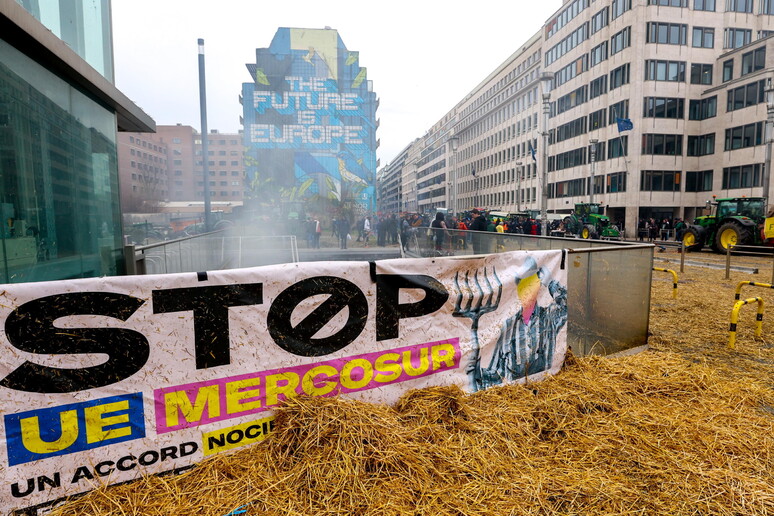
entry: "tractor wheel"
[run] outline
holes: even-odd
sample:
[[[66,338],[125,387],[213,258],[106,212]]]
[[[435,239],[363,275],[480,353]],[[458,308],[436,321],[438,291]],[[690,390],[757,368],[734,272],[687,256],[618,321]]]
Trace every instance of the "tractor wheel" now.
[[[585,225],[581,230],[581,238],[586,239],[598,239],[598,234],[597,236],[596,228],[592,225]]]
[[[686,230],[682,238],[682,241],[687,251],[700,251],[704,245],[705,233],[695,226],[689,226]]]
[[[725,253],[729,247],[740,245],[748,245],[751,240],[751,234],[749,230],[740,224],[733,222],[727,222],[718,229],[715,240],[715,248],[717,252]]]

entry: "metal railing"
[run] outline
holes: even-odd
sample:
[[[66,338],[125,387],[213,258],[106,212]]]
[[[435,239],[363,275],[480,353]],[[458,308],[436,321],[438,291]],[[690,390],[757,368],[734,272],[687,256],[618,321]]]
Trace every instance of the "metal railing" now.
[[[143,246],[130,245],[125,247],[125,254],[128,274],[157,274],[229,269],[295,262],[299,261],[298,250],[295,236],[250,236],[234,235],[228,231],[217,231],[209,233]]]

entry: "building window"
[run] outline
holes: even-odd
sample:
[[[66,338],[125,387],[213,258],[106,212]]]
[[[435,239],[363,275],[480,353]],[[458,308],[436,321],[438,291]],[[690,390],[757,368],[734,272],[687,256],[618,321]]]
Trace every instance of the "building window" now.
[[[610,106],[609,113],[609,126],[617,123],[617,118],[629,118],[629,103],[628,99],[614,104]]]
[[[557,87],[580,75],[588,70],[588,55],[586,53],[558,71],[557,71],[554,78],[555,87]]]
[[[715,12],[715,4],[716,0],[694,0],[694,10],[705,11],[710,11]]]
[[[643,117],[648,118],[659,118],[680,119],[684,119],[684,98],[678,98],[650,97],[645,97],[644,102]]]
[[[712,85],[713,66],[712,64],[691,64],[690,84],[695,84]]]
[[[680,192],[680,171],[655,171],[645,170],[641,172],[641,180],[640,191],[668,191]]]
[[[627,27],[612,36],[610,42],[610,55],[613,55],[617,53],[630,46],[631,36],[631,27]]]
[[[615,19],[621,16],[627,11],[631,9],[631,0],[613,0],[611,7],[611,19]]]
[[[727,82],[733,79],[733,59],[731,59],[723,62],[723,76],[722,81]]]
[[[682,156],[682,146],[683,136],[675,134],[642,134],[642,155],[657,155]]]
[[[687,25],[683,24],[675,24],[656,22],[647,22],[647,43],[653,43],[679,45],[685,45],[687,36]]]
[[[686,63],[682,61],[672,61],[650,60],[645,60],[645,80],[677,82],[685,82],[685,71]]]
[[[733,28],[726,28],[724,31],[724,48],[739,48],[751,42],[751,29]]]
[[[761,164],[755,164],[742,166],[723,168],[722,189],[750,188],[754,187],[761,186]]]
[[[766,47],[761,47],[753,51],[742,54],[742,59],[741,76],[743,76],[756,71],[761,70],[765,67],[765,57]]]
[[[550,48],[545,54],[544,58],[546,67],[576,47],[589,37],[589,23],[584,23],[557,44]]]
[[[583,196],[587,194],[586,192],[587,180],[583,178],[560,182],[549,185],[549,191],[548,196],[551,198],[557,198],[579,196]],[[529,195],[527,201],[529,202]],[[529,189],[527,189],[528,193],[529,194]]]
[[[555,106],[555,111],[554,116],[565,112],[586,102],[588,98],[587,86],[585,85],[557,99]]]
[[[710,118],[715,117],[717,113],[717,95],[706,99],[696,100],[690,100],[689,105],[689,120],[704,120]]]
[[[564,141],[586,133],[586,117],[584,116],[562,125],[558,126],[555,131],[551,131],[550,136],[551,144]]]
[[[592,99],[597,97],[607,92],[607,75],[603,75],[603,76],[591,81],[589,85],[589,98]]]
[[[612,159],[627,156],[628,154],[628,136],[624,135],[619,137],[608,140],[608,159]]]
[[[618,173],[607,174],[607,182],[606,193],[617,193],[626,191],[626,180],[627,172],[618,172]]]
[[[546,32],[546,40],[554,34],[573,19],[585,9],[589,6],[590,0],[574,0],[571,4],[552,20],[547,23]]]
[[[629,83],[629,74],[630,66],[628,62],[610,72],[610,91],[618,87]]]
[[[713,187],[713,170],[705,170],[707,171],[686,172],[686,181],[685,192],[693,192],[712,191]]]
[[[752,13],[753,4],[753,0],[726,0],[726,11],[735,12]]]
[[[774,0],[760,0],[760,13],[763,14],[770,15],[774,14]]]
[[[725,131],[725,141],[724,150],[727,151],[756,146],[762,144],[764,126],[763,122],[754,123],[727,129]]]
[[[588,126],[590,131],[601,128],[606,126],[607,118],[606,112],[608,111],[604,107],[603,109],[593,112],[588,115]],[[598,157],[603,155],[603,152],[598,152],[597,155]]]
[[[761,80],[728,90],[727,107],[727,112],[733,111],[765,102],[765,81]]]
[[[136,163],[135,161],[131,161],[131,166],[132,168],[136,168]]]
[[[603,28],[608,25],[609,19],[609,7],[605,7],[593,16],[591,20],[591,34],[595,33]]]
[[[648,5],[668,6],[675,7],[687,7],[688,5],[687,0],[648,0]]]
[[[608,55],[608,41],[604,41],[592,49],[590,53],[590,66],[592,67],[598,64],[607,59]]]
[[[714,48],[714,28],[700,27],[694,27],[692,35],[692,46],[698,48]]]
[[[710,133],[710,134],[695,136],[688,136],[686,154],[690,157],[697,157],[714,154],[715,148],[715,133]]]

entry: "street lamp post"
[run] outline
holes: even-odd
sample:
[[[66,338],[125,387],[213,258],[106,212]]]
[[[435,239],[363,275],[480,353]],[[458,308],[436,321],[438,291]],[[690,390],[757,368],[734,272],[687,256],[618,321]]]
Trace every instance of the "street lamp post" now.
[[[448,139],[452,151],[450,172],[452,177],[450,184],[451,186],[450,201],[447,207],[452,215],[456,214],[457,196],[457,184],[456,161],[456,153],[458,148],[459,138],[455,136],[453,136]]]
[[[517,175],[516,198],[516,209],[517,213],[521,213],[521,178],[523,171],[523,161],[518,161],[515,163],[516,167]]]
[[[545,236],[549,235],[548,228],[547,205],[548,201],[548,185],[547,181],[548,169],[548,139],[549,133],[548,128],[550,108],[550,92],[552,83],[554,76],[553,72],[543,72],[540,78],[543,90],[542,96],[543,102],[543,119],[542,144],[542,150],[541,157],[542,163],[541,167],[542,171],[541,184],[541,204],[540,208],[541,214],[541,222],[542,234]]]
[[[596,147],[599,139],[593,138],[589,140],[590,146],[590,164],[591,176],[590,199],[590,204],[594,204],[595,182],[595,171]]]
[[[208,131],[207,124],[205,67],[204,40],[200,37],[197,41],[198,47],[199,81],[202,148],[202,156],[204,187],[203,193],[204,199],[204,216],[205,232],[212,231],[211,214],[211,204],[209,184],[210,181],[208,163]]]
[[[762,179],[762,192],[764,197],[768,200],[770,187],[771,175],[772,147],[772,139],[774,136],[774,89],[771,78],[768,78],[765,92],[767,101],[767,116],[765,136],[766,145],[765,152],[765,160],[764,171]]]

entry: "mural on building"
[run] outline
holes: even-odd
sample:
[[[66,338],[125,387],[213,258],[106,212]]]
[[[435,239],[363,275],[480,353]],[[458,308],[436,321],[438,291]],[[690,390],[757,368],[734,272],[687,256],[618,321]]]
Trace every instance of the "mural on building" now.
[[[376,139],[376,97],[366,76],[366,69],[359,66],[359,53],[347,50],[336,30],[279,28],[268,49],[256,49],[256,64],[246,64],[254,81],[242,86],[244,136],[248,196],[254,207],[281,208],[283,214],[294,213],[327,212],[334,216],[345,213],[351,217],[375,211]]]

